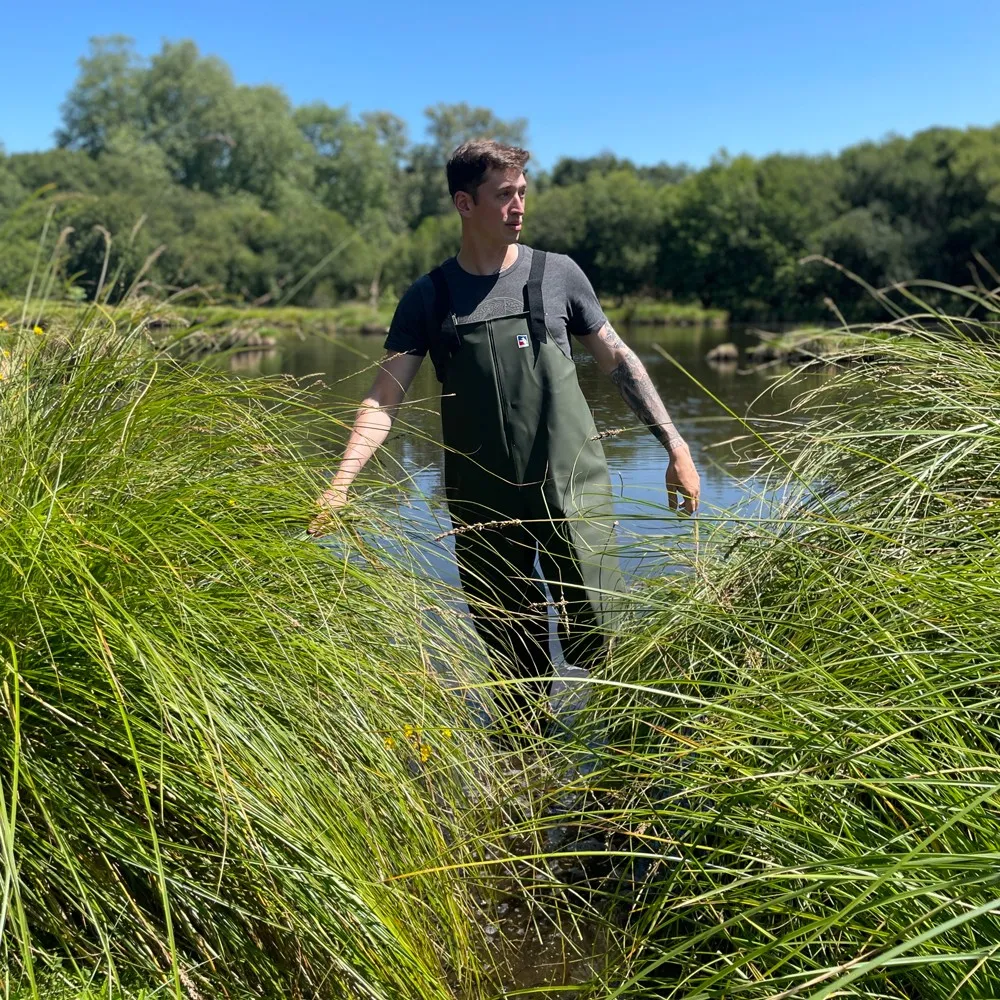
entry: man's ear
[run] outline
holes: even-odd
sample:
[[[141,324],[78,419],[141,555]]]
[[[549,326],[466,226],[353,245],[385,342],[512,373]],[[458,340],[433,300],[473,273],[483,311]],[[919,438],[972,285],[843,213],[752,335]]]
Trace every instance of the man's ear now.
[[[464,217],[468,215],[471,211],[474,203],[472,197],[468,192],[459,190],[454,196],[454,204],[459,213]]]

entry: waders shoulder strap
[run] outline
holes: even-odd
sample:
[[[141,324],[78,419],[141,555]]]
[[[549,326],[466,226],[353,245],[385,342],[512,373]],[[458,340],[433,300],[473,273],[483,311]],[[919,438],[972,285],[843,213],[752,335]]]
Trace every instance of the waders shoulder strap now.
[[[525,287],[526,309],[529,315],[529,326],[531,334],[537,342],[542,343],[547,340],[547,336],[542,295],[542,281],[544,273],[546,253],[533,248],[528,280]]]
[[[434,290],[434,297],[429,334],[429,352],[439,382],[444,382],[448,363],[461,346],[461,339],[456,328],[455,317],[451,310],[451,297],[442,267],[437,266],[429,274]]]

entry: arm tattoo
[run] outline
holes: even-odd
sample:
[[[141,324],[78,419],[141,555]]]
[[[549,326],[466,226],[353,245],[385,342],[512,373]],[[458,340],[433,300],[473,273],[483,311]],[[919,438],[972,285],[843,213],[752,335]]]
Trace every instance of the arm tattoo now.
[[[599,339],[612,349],[627,349],[627,346],[613,328],[610,322],[606,322],[604,326],[598,331],[598,335]]]
[[[624,400],[639,419],[665,447],[669,451],[683,443],[683,439],[675,427],[643,364],[621,339],[608,322],[599,333],[601,340],[610,347],[623,353],[624,357],[620,364],[610,373],[610,377],[618,388]]]

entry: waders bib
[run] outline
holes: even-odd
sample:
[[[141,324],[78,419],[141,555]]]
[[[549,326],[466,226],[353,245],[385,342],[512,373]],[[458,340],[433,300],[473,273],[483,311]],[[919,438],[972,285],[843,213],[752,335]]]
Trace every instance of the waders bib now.
[[[559,635],[568,662],[589,668],[602,651],[614,622],[613,597],[622,587],[614,540],[610,480],[591,411],[579,386],[574,362],[547,337],[541,291],[546,254],[534,249],[526,288],[524,312],[474,323],[456,324],[444,275],[439,267],[430,274],[436,293],[429,351],[442,387],[441,407],[447,500],[453,525],[460,578],[479,634],[488,646],[504,655],[519,677],[545,679],[514,686],[510,699],[531,717],[549,688],[553,668],[548,652],[548,615],[544,590],[534,575],[536,552],[558,613]]]

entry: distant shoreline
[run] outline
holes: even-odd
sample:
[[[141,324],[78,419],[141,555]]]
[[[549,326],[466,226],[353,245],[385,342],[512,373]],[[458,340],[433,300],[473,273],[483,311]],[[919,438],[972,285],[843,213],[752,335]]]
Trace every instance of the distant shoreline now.
[[[347,302],[331,307],[212,305],[178,305],[143,300],[126,306],[108,307],[122,312],[132,324],[144,320],[151,331],[188,331],[203,344],[196,353],[233,349],[260,349],[272,346],[278,337],[291,334],[328,336],[344,333],[386,335],[396,304],[383,303],[375,307],[363,302]],[[725,311],[639,298],[605,310],[611,322],[622,326],[637,325],[726,328],[730,319]],[[42,328],[72,326],[91,304],[60,301],[52,301],[31,309],[30,321],[37,319]],[[0,299],[0,317],[12,325],[19,322],[22,304],[19,299]]]

